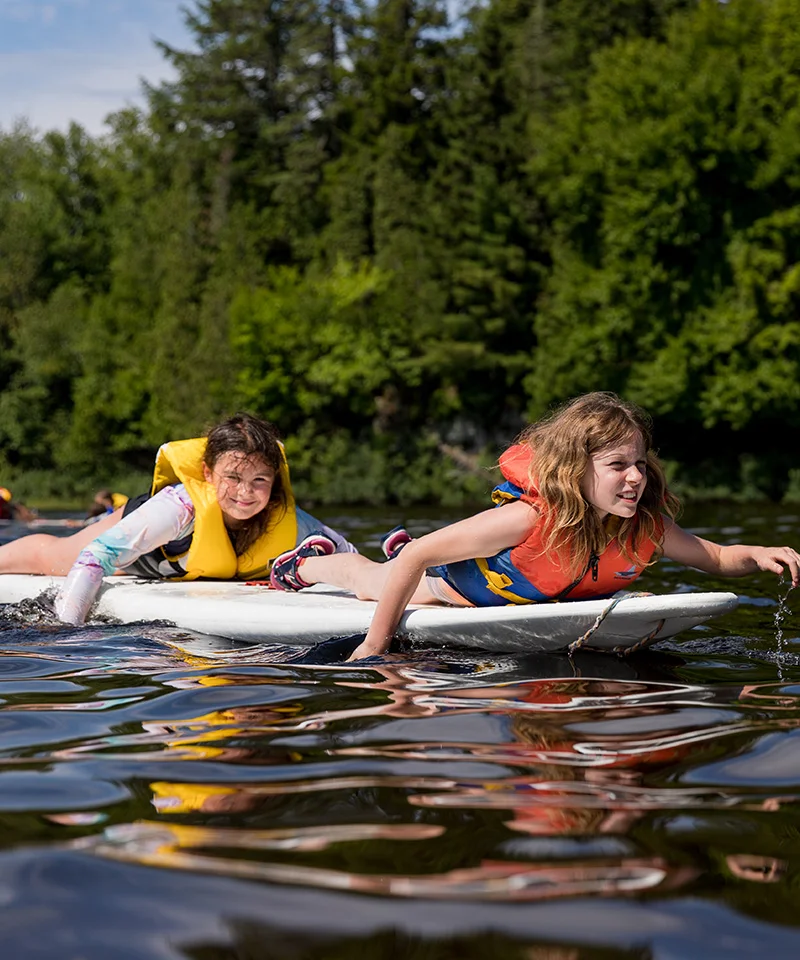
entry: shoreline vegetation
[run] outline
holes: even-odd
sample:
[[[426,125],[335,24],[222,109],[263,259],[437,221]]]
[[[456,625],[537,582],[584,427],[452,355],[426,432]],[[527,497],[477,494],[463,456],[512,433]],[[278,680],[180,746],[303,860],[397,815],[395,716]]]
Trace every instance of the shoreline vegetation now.
[[[586,0],[492,0],[455,7],[443,0],[384,0],[348,5],[285,0],[206,0],[185,5],[194,49],[159,48],[175,69],[175,81],[146,88],[147,106],[113,113],[103,136],[93,138],[74,123],[66,133],[18,127],[0,133],[0,481],[31,505],[84,503],[99,486],[135,493],[147,488],[155,452],[165,439],[194,436],[238,408],[268,418],[284,433],[298,497],[313,503],[480,505],[493,482],[492,464],[525,423],[570,397],[596,389],[612,390],[648,410],[675,489],[683,498],[800,501],[800,207],[796,200],[800,177],[800,0],[634,0],[608,5]]]
[[[469,466],[462,454],[448,464],[444,460],[432,483],[430,477],[430,459],[401,465],[375,456],[374,450],[365,450],[361,461],[357,455],[346,461],[346,469],[337,471],[335,464],[325,463],[305,464],[305,469],[293,471],[293,488],[298,499],[312,508],[318,506],[411,508],[422,505],[456,509],[488,507],[490,490],[497,483],[496,469],[489,456],[469,457]],[[716,502],[800,504],[800,469],[790,471],[788,483],[781,498],[776,499],[767,485],[759,482],[765,473],[761,464],[751,458],[743,457],[739,473],[725,482],[719,470],[689,470],[673,461],[664,461],[670,487],[685,506]],[[16,497],[31,507],[43,511],[84,513],[96,489],[105,486],[132,496],[149,490],[151,476],[146,473],[119,474],[114,482],[86,486],[84,480],[76,481],[61,477],[57,487],[52,472],[42,474],[19,475],[13,484]],[[417,484],[414,478],[427,475],[427,482]]]

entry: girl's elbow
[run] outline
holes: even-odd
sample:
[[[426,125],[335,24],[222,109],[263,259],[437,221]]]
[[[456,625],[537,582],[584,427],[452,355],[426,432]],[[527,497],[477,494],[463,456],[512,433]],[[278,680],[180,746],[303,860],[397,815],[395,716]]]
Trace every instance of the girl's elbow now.
[[[409,542],[391,563],[395,565],[395,569],[405,571],[408,575],[421,574],[427,567],[435,564],[439,561],[432,555],[421,540]]]

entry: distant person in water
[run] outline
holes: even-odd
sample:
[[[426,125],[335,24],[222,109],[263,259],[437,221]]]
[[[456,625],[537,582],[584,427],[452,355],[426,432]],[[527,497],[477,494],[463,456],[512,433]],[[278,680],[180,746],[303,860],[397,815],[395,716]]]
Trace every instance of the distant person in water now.
[[[14,500],[11,492],[8,488],[0,486],[0,520],[13,520],[23,523],[27,523],[37,519],[37,515],[36,511],[29,509],[24,503]]]
[[[332,546],[302,545],[277,558],[271,575],[274,587],[296,591],[320,581],[348,589],[362,599],[379,600],[367,636],[351,659],[385,652],[408,603],[443,603],[459,606],[482,606],[607,597],[628,586],[661,555],[720,577],[740,577],[760,570],[789,575],[794,587],[800,582],[800,556],[793,548],[717,544],[683,531],[674,521],[678,502],[668,490],[663,470],[653,450],[650,419],[641,409],[610,393],[596,392],[578,398],[524,431],[519,440],[500,457],[499,465],[504,481],[492,491],[496,507],[414,540],[399,527],[383,543],[389,563],[377,563],[362,556],[330,557]]]
[[[99,517],[109,514],[120,508],[125,506],[129,499],[126,495],[105,488],[98,491],[95,495],[86,516],[86,520],[95,520]]]
[[[284,449],[272,424],[242,412],[214,426],[205,437],[166,443],[158,450],[151,492],[129,500],[127,504],[68,538],[39,535],[24,537],[0,547],[0,573],[69,575],[56,603],[56,612],[63,621],[75,624],[83,622],[104,576],[121,570],[146,578],[189,580],[199,578],[253,580],[268,577],[274,557],[296,546],[355,553],[355,549],[343,536],[295,506]]]

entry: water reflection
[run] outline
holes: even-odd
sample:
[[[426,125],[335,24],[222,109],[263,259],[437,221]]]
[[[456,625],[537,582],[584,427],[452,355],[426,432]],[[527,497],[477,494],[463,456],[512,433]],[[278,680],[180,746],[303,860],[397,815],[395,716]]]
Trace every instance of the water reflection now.
[[[787,862],[773,857],[748,854],[739,854],[725,856],[725,865],[736,878],[757,882],[773,883],[782,878],[786,872]]]
[[[508,664],[465,674],[420,662],[351,670],[238,666],[174,672],[154,679],[183,694],[177,700],[163,694],[156,701],[169,719],[143,719],[132,732],[90,739],[52,754],[61,761],[87,756],[124,763],[129,775],[145,777],[160,764],[182,774],[148,780],[150,810],[160,818],[112,825],[75,843],[86,854],[174,869],[402,898],[505,900],[511,902],[582,896],[662,895],[691,887],[709,871],[670,850],[649,850],[641,840],[610,846],[605,838],[629,838],[650,827],[654,815],[677,812],[773,812],[794,804],[797,790],[767,796],[761,789],[685,785],[680,778],[713,762],[727,739],[735,737],[739,751],[769,730],[796,726],[798,703],[786,684],[764,683],[714,689],[691,683],[581,676],[549,676],[486,683],[509,672]],[[716,872],[736,881],[778,884],[787,876],[786,860],[742,849],[724,853]],[[425,844],[426,855],[386,849],[388,840]],[[213,780],[197,779],[191,772],[215,760]],[[144,712],[127,698],[115,701],[124,713]],[[212,692],[219,709],[196,713]],[[284,820],[292,826],[265,830],[258,824]],[[316,819],[326,809],[326,823],[302,824],[304,815]]]
[[[379,931],[413,930],[421,949],[404,948],[399,955],[589,958],[619,956],[711,956],[717,930],[730,931],[726,957],[769,948],[775,956],[794,956],[800,948],[794,909],[800,877],[800,667],[775,647],[775,587],[747,583],[751,597],[727,632],[697,631],[630,662],[596,654],[515,656],[417,650],[371,665],[314,666],[292,662],[296,647],[213,649],[163,625],[66,627],[7,619],[0,648],[0,856],[8,882],[0,890],[16,917],[8,956],[20,956],[41,938],[28,905],[39,904],[67,930],[81,919],[77,903],[91,903],[91,936],[125,928],[142,956],[231,960],[236,957],[383,955],[398,956],[397,944]],[[151,942],[159,927],[183,930],[180,940]],[[97,960],[87,931],[79,954]],[[79,955],[64,943],[52,956]],[[781,623],[788,650],[792,619]],[[666,570],[665,589],[680,574]]]
[[[76,842],[76,846],[95,855],[184,870],[198,870],[230,876],[405,898],[533,900],[591,894],[602,895],[646,890],[663,884],[668,875],[666,865],[655,860],[631,859],[622,862],[591,865],[529,864],[486,860],[476,867],[419,875],[358,873],[293,863],[267,862],[251,858],[254,851],[288,851],[314,853],[327,850],[334,844],[376,840],[427,841],[442,834],[436,827],[411,824],[377,828],[362,825],[338,830],[329,828],[306,835],[296,829],[288,836],[259,832],[139,823],[119,828],[110,828],[98,837]],[[672,870],[671,885],[693,878],[697,873],[696,869]],[[224,851],[239,848],[251,853],[246,861],[225,855]]]

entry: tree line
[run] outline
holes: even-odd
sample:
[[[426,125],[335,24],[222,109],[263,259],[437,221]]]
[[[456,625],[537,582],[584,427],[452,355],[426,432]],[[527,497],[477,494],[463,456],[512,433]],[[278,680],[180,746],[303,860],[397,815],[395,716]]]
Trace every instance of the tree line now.
[[[612,389],[648,408],[671,473],[683,487],[789,498],[800,496],[800,470],[793,440],[800,416],[800,137],[800,0],[487,0],[462,6],[440,0],[197,0],[184,10],[194,43],[189,51],[159,44],[177,79],[146,89],[146,107],[113,113],[99,138],[73,124],[66,133],[35,131],[23,124],[0,134],[0,480],[32,496],[70,496],[102,481],[144,486],[156,447],[166,439],[193,435],[222,415],[244,408],[275,421],[284,434],[300,490],[330,502],[455,502],[479,496],[493,478],[486,468],[523,425],[561,400],[592,389]]]

